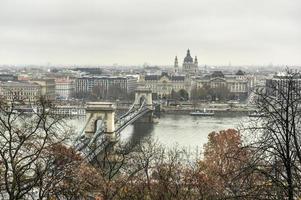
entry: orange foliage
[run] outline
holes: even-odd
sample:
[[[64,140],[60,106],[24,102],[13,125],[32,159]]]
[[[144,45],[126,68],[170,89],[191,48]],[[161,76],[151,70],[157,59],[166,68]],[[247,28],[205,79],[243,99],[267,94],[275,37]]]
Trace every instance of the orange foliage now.
[[[206,178],[206,184],[212,186],[214,194],[223,196],[227,193],[232,190],[240,190],[245,183],[242,182],[242,180],[246,180],[240,177],[240,173],[245,164],[247,163],[250,157],[250,151],[246,148],[242,148],[242,143],[241,136],[237,130],[231,129],[223,130],[219,132],[213,132],[208,135],[208,143],[204,147],[204,158],[199,164],[203,178]]]
[[[213,169],[217,173],[222,174],[227,173],[234,170],[238,167],[238,164],[247,159],[247,153],[246,149],[242,149],[242,142],[240,134],[236,130],[232,129],[227,130],[223,130],[219,132],[213,132],[208,135],[208,143],[204,147],[204,161],[207,167]]]

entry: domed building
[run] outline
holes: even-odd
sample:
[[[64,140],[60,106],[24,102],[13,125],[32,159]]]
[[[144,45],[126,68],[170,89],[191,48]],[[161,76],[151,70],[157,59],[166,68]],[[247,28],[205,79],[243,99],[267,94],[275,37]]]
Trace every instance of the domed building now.
[[[188,48],[186,56],[184,59],[183,66],[183,72],[190,75],[196,75],[198,71],[198,61],[196,55],[194,61],[190,54],[190,50]]]
[[[187,75],[196,75],[198,72],[198,61],[196,55],[194,60],[193,58],[192,58],[190,54],[190,50],[188,48],[186,56],[184,59],[182,67],[182,72],[186,74]],[[175,68],[175,72],[178,72],[178,60],[176,56],[175,60],[175,64],[174,66]]]

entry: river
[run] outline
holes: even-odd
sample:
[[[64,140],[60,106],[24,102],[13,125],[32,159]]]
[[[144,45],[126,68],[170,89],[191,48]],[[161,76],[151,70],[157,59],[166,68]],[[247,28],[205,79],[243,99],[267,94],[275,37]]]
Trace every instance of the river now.
[[[239,128],[243,122],[244,124],[248,119],[248,117],[243,115],[239,115],[212,117],[206,117],[185,115],[171,114],[166,114],[159,117],[158,123],[153,124],[147,123],[138,123],[129,126],[122,131],[121,136],[121,141],[131,141],[136,142],[142,140],[143,138],[150,137],[157,141],[163,145],[170,147],[176,146],[181,147],[192,149],[201,149],[206,142],[208,141],[207,137],[210,132],[222,130],[230,128]],[[77,127],[83,127],[84,123],[83,119],[74,121]]]

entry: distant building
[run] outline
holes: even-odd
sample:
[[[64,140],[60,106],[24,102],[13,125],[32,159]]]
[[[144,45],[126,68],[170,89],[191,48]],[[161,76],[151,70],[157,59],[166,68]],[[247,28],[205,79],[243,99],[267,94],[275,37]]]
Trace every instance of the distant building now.
[[[281,74],[279,74],[274,76],[271,78],[266,79],[266,84],[265,86],[267,94],[274,97],[279,100],[282,100],[288,97],[288,94],[293,95],[290,97],[294,98],[299,101],[301,98],[300,99],[301,93],[301,76],[298,74],[294,75],[285,73]]]
[[[193,59],[190,54],[190,50],[188,48],[187,53],[187,54],[185,58],[184,57],[183,68],[183,72],[187,74],[194,75],[196,75],[198,71],[198,61],[196,56],[194,60]]]
[[[83,77],[75,79],[75,89],[76,93],[92,93],[93,88],[98,87],[98,89],[102,89],[104,93],[110,89],[111,88],[115,87],[120,89],[125,93],[130,93],[134,91],[137,87],[138,82],[138,78],[136,77],[129,76],[125,77],[104,77],[86,76],[88,77]]]
[[[30,82],[35,83],[41,86],[41,96],[42,96],[50,100],[54,100],[55,98],[55,83],[54,79],[32,79],[34,80],[30,80]]]
[[[160,75],[148,75],[142,76],[140,81],[139,84],[146,87],[151,89],[153,93],[157,95],[158,98],[166,98],[170,96],[172,92],[173,91],[177,92],[183,89],[184,90],[189,93],[190,91],[191,83],[189,79],[182,75],[168,75],[167,73],[163,73]]]
[[[143,68],[143,73],[146,74],[161,74],[162,73],[162,69],[160,67],[154,66],[147,66]]]
[[[233,75],[225,75],[220,71],[215,71],[210,75],[208,75],[204,77],[195,79],[195,87],[198,88],[206,87],[209,88],[224,88],[228,90],[233,99],[245,99],[248,97],[249,93],[254,86],[254,77],[246,74],[240,70],[235,74]]]
[[[130,76],[126,76],[127,80],[127,92],[128,94],[132,93],[137,89],[138,85],[139,78],[138,76],[134,76],[128,75]]]
[[[192,58],[190,54],[190,50],[188,48],[186,56],[184,59],[182,67],[182,71],[184,74],[194,76],[198,74],[198,60],[196,56],[195,55],[195,59]],[[174,69],[175,73],[178,73],[180,71],[178,65],[178,59],[176,55],[174,65]]]
[[[67,116],[85,116],[86,114],[86,110],[84,106],[72,105],[61,105],[57,106],[51,111],[55,114]]]
[[[97,75],[101,75],[103,72],[101,68],[92,68],[86,67],[88,68],[75,68],[74,71],[79,71],[90,74]]]
[[[21,100],[27,102],[33,102],[37,100],[41,95],[41,87],[39,84],[35,83],[16,81],[10,81],[6,82],[1,82],[0,85],[0,91],[1,97],[9,101],[17,101]]]
[[[101,68],[95,67],[79,67],[72,70],[82,72],[84,73],[94,75],[99,75],[103,74],[103,70]]]
[[[54,100],[55,96],[55,86],[54,79],[35,79],[37,80],[25,81],[11,81],[1,82],[0,86],[2,99],[3,98],[9,100],[18,100],[31,101],[35,101],[39,99],[42,96],[50,100]]]
[[[70,99],[73,94],[75,91],[75,81],[68,78],[65,78],[61,79],[56,79],[55,82],[55,91],[56,97],[60,98],[61,99],[66,99],[66,100]]]
[[[27,74],[22,74],[17,76],[19,77],[17,78],[19,82],[20,81],[28,81],[32,78]]]
[[[15,81],[19,78],[15,75],[11,74],[0,74],[0,81]]]

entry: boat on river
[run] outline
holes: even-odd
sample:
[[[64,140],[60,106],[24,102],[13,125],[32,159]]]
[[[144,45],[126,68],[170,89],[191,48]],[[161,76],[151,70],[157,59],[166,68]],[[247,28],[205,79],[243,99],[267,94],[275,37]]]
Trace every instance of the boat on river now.
[[[252,112],[249,112],[248,115],[250,117],[265,117],[265,113],[256,111]]]
[[[214,111],[208,111],[205,109],[202,111],[198,110],[193,112],[190,112],[190,115],[193,116],[214,116],[215,115]]]

